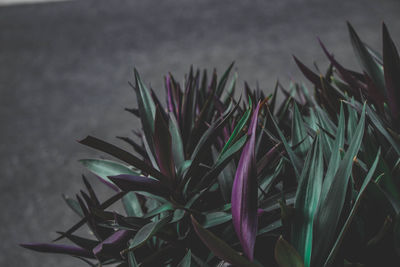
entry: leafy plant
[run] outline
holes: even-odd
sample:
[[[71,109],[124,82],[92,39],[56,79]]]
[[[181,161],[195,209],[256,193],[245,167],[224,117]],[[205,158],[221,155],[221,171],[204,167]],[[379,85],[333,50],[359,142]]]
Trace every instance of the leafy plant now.
[[[191,69],[183,84],[178,83],[170,73],[165,77],[166,105],[163,106],[153,90],[146,87],[135,69],[132,87],[136,93],[137,107],[127,110],[139,118],[142,125],[141,131],[135,131],[136,137],[117,137],[132,146],[131,153],[90,135],[79,143],[109,155],[118,160],[85,159],[80,162],[115,193],[111,198],[100,201],[87,179],[83,177],[86,189],[74,198],[63,197],[68,205],[81,219],[55,240],[67,239],[74,245],[46,244],[21,244],[24,247],[41,252],[68,254],[81,259],[93,267],[111,264],[119,266],[281,266],[390,266],[400,262],[400,216],[399,167],[400,163],[399,120],[400,61],[398,53],[385,25],[383,25],[383,57],[362,42],[350,24],[348,26],[352,43],[363,72],[351,71],[338,63],[321,42],[322,48],[331,63],[325,74],[317,74],[295,58],[296,63],[315,88],[311,95],[303,84],[292,84],[288,90],[278,83],[272,94],[266,97],[260,88],[253,90],[245,83],[243,98],[235,99],[236,75],[230,78],[233,62],[219,79],[216,72],[209,73]],[[79,236],[74,233],[84,225],[89,227],[92,237]],[[125,212],[111,210],[110,205],[122,201]],[[278,101],[278,91],[283,92],[283,101]]]

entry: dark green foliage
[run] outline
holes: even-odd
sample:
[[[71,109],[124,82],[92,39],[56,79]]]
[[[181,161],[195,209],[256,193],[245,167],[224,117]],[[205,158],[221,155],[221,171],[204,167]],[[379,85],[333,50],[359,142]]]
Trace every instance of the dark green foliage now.
[[[322,49],[332,65],[325,74],[316,73],[295,57],[296,63],[315,89],[311,95],[304,85],[292,84],[288,90],[277,84],[272,95],[268,97],[259,88],[252,90],[246,83],[243,92],[244,101],[234,98],[237,75],[231,75],[233,63],[219,79],[215,70],[211,75],[191,68],[183,84],[178,84],[171,74],[165,76],[166,106],[162,105],[153,91],[148,89],[135,69],[133,87],[137,97],[137,107],[128,110],[141,119],[142,128],[136,139],[129,137],[117,137],[132,146],[133,151],[127,151],[109,143],[90,136],[79,142],[119,160],[85,159],[80,162],[116,193],[105,201],[100,200],[84,176],[85,189],[76,198],[64,197],[67,204],[80,218],[79,222],[61,234],[57,240],[66,239],[73,245],[45,244],[23,244],[22,246],[36,251],[67,254],[80,258],[94,267],[112,264],[119,266],[243,266],[398,266],[400,262],[400,61],[395,44],[383,24],[383,57],[364,44],[351,25],[348,25],[351,41],[362,72],[350,70],[341,65],[321,42]],[[86,224],[90,228],[92,238],[80,237],[75,232]],[[110,206],[121,199],[125,210],[124,214],[111,210]],[[282,101],[277,100],[278,91],[284,93]]]

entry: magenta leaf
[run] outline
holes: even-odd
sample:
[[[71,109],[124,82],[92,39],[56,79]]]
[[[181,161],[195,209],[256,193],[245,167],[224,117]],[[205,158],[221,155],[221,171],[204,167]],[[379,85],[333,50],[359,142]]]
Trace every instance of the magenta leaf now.
[[[132,234],[130,231],[124,230],[120,230],[118,231],[117,231],[94,248],[93,247],[93,252],[96,257],[103,253],[110,255],[119,255],[120,251],[127,247],[127,243]]]
[[[94,258],[94,256],[92,252],[87,250],[83,248],[78,247],[69,245],[41,243],[31,243],[29,244],[20,244],[20,246],[25,248],[39,252],[52,253],[64,254],[82,257],[87,258]]]
[[[250,137],[243,149],[238,165],[233,185],[231,202],[232,208],[232,216],[235,230],[245,253],[250,260],[253,260],[254,256],[254,248],[258,224],[258,218],[257,214],[258,202],[257,193],[258,189],[256,175],[257,177],[257,170],[255,158],[255,151],[256,131],[258,118],[258,114],[260,107],[260,103],[259,103],[252,116],[251,122],[249,127],[248,134]]]

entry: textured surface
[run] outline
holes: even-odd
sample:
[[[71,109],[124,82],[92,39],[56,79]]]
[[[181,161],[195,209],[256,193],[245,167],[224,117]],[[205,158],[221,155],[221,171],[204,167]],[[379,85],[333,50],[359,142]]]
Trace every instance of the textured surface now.
[[[327,63],[315,37],[319,36],[342,62],[356,66],[344,21],[350,20],[364,40],[380,50],[380,22],[385,19],[395,40],[399,45],[400,23],[400,2],[396,0],[377,1],[373,0],[337,1],[293,0],[245,1],[191,1],[78,0],[67,2],[0,7],[0,134],[0,201],[2,208],[0,235],[0,266],[86,266],[70,257],[34,253],[18,247],[19,242],[41,241],[46,242],[55,237],[54,231],[64,229],[77,219],[71,211],[55,208],[64,205],[61,194],[75,195],[81,185],[80,174],[85,171],[76,160],[101,155],[75,143],[89,133],[112,142],[115,135],[129,135],[131,129],[137,128],[138,122],[122,109],[135,106],[135,97],[126,82],[132,79],[132,66],[139,68],[145,82],[159,92],[162,87],[164,74],[170,71],[180,78],[192,63],[196,67],[218,68],[221,72],[233,59],[241,81],[246,80],[254,87],[258,81],[261,87],[270,90],[278,77],[287,86],[289,79],[304,80],[294,64],[290,54],[295,54],[311,67],[314,59],[323,69]],[[101,185],[97,185],[103,197],[111,193]]]

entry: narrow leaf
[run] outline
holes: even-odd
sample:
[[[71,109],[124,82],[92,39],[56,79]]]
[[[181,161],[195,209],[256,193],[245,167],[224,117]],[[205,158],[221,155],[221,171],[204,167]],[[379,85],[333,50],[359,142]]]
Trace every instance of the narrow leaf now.
[[[104,152],[117,158],[149,174],[158,179],[165,181],[167,179],[164,175],[154,168],[130,153],[127,152],[113,145],[101,140],[91,136],[89,136],[84,139],[78,142],[80,143],[100,151]]]
[[[175,117],[173,113],[171,111],[169,114],[169,132],[171,133],[172,147],[172,151],[175,164],[179,167],[183,164],[185,160],[183,143],[179,127]]]
[[[117,191],[117,188],[113,182],[107,177],[109,176],[113,176],[123,174],[139,175],[138,174],[128,167],[120,163],[108,160],[94,159],[81,159],[83,160],[79,160],[86,168],[97,176],[102,179],[113,188]]]
[[[20,244],[22,247],[39,252],[50,253],[64,254],[82,257],[87,258],[94,258],[94,257],[93,253],[85,249],[78,247],[67,245],[56,244],[38,243],[35,243],[31,244]]]
[[[143,191],[151,193],[156,195],[163,196],[169,196],[169,189],[166,187],[159,181],[152,178],[134,175],[119,175],[115,176],[108,176],[121,190],[126,191]]]
[[[133,250],[143,245],[153,236],[171,219],[170,216],[167,216],[157,221],[148,223],[139,230],[134,237],[129,247],[129,250]]]
[[[292,242],[299,253],[304,260],[304,265],[310,267],[312,247],[313,225],[314,216],[316,211],[320,196],[322,186],[324,165],[323,165],[322,148],[319,135],[317,135],[311,149],[308,154],[296,193],[295,210],[295,217],[293,225],[293,233],[294,237]]]
[[[172,155],[172,140],[167,123],[164,120],[158,106],[156,110],[155,120],[155,124],[154,129],[155,129],[153,137],[154,148],[157,161],[160,171],[169,179],[171,187],[173,185],[175,178],[175,166],[174,159]]]
[[[377,63],[373,58],[363,43],[360,39],[356,32],[348,21],[347,24],[351,40],[354,50],[363,69],[371,78],[376,86],[378,86],[382,93],[385,94],[384,77],[382,70]]]
[[[132,234],[130,231],[124,230],[119,230],[103,241],[94,248],[93,247],[93,252],[97,257],[102,253],[114,255],[116,254],[118,255],[121,250],[127,246],[127,243]]]
[[[275,250],[274,255],[275,253],[275,259],[280,267],[304,267],[303,261],[297,251],[281,236],[280,236],[276,243]]]
[[[232,216],[234,225],[236,232],[244,251],[248,258],[252,261],[254,256],[254,247],[258,224],[257,210],[258,206],[258,200],[257,193],[258,189],[257,180],[257,169],[255,159],[255,148],[256,132],[258,120],[258,114],[260,107],[260,103],[259,103],[253,114],[248,133],[251,136],[243,149],[238,165],[232,190]]]
[[[205,229],[195,220],[193,216],[191,216],[192,224],[197,234],[206,246],[210,249],[212,253],[220,259],[230,263],[231,264],[236,266],[247,267],[260,267],[259,265],[251,262],[245,258],[246,257],[241,256],[226,243],[222,240],[209,231]]]
[[[340,163],[336,173],[334,177],[333,182],[328,190],[324,199],[321,199],[316,212],[314,223],[314,233],[313,242],[315,249],[312,256],[313,264],[321,265],[324,258],[329,251],[332,244],[333,240],[345,200],[347,188],[348,185],[353,163],[353,159],[357,154],[360,148],[364,133],[365,119],[365,108],[366,104],[365,103],[363,109],[359,123],[343,159]]]
[[[377,154],[374,162],[368,172],[358,193],[357,197],[348,217],[347,218],[345,223],[342,228],[340,233],[336,240],[334,245],[330,252],[330,253],[324,265],[325,266],[331,266],[346,233],[356,213],[361,201],[363,195],[374,174],[379,161],[380,153],[380,149]]]
[[[191,267],[191,250],[189,250],[178,265],[176,266],[179,267]]]
[[[393,116],[396,120],[399,119],[400,113],[400,107],[398,106],[400,102],[400,58],[395,45],[391,37],[385,24],[383,22],[382,26],[383,38],[383,57],[384,73],[385,83],[388,95],[387,100]]]

